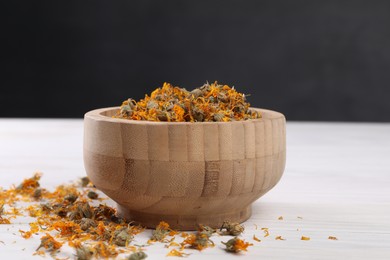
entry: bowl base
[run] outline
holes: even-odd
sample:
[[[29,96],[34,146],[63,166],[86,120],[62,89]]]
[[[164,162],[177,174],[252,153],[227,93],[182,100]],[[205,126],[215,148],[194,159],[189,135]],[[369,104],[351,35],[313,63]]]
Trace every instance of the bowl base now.
[[[168,223],[172,229],[179,230],[184,230],[189,231],[198,229],[198,225],[201,224],[209,226],[215,228],[221,227],[224,221],[237,222],[241,223],[245,221],[250,217],[252,212],[251,205],[243,209],[232,212],[227,212],[215,214],[203,215],[173,215],[153,214],[137,211],[130,210],[123,206],[117,203],[117,208],[119,216],[129,221],[132,221],[145,227],[150,228],[154,228],[158,225],[160,221],[164,221]]]

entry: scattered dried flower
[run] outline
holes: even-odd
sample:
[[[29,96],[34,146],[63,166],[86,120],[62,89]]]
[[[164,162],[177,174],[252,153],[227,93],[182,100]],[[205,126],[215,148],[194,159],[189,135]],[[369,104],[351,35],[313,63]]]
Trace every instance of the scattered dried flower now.
[[[213,247],[214,245],[213,241],[211,241],[209,235],[208,237],[208,233],[202,232],[198,232],[195,234],[191,234],[182,242],[182,246],[184,247],[187,245],[191,248],[196,249],[200,251],[208,247]]]
[[[83,187],[87,187],[90,182],[90,179],[89,178],[85,176],[86,177],[82,177],[81,180],[81,186]]]
[[[253,244],[246,242],[236,237],[235,237],[226,242],[221,242],[226,246],[225,250],[229,252],[237,253],[241,251],[247,251],[247,247],[252,246]]]
[[[147,258],[147,254],[145,252],[141,251],[137,252],[136,252],[130,255],[127,259],[128,260],[142,260]]]
[[[243,226],[238,223],[232,223],[228,221],[224,221],[220,229],[220,231],[224,230],[222,233],[222,235],[226,235],[237,236],[241,234],[244,230],[244,226]]]
[[[93,199],[94,200],[98,198],[98,194],[97,193],[93,191],[89,191],[87,194],[88,198]]]
[[[50,252],[54,252],[59,250],[62,246],[62,243],[59,242],[54,239],[50,234],[46,234],[45,236],[41,237],[41,243],[37,249],[35,250],[37,251],[41,248],[43,247],[44,248]]]
[[[168,223],[161,221],[156,228],[152,233],[151,241],[156,241],[163,242],[167,235],[169,235],[169,234],[171,230]]]

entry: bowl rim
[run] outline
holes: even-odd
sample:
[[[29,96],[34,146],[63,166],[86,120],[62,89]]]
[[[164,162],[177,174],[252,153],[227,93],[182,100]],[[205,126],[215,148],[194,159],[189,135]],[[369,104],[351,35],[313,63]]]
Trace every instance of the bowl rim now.
[[[115,107],[108,107],[91,110],[84,115],[84,119],[88,118],[100,121],[105,121],[114,123],[133,124],[142,124],[159,125],[163,124],[172,125],[195,125],[193,124],[200,125],[198,124],[206,125],[213,124],[211,125],[226,124],[236,124],[248,122],[259,122],[265,119],[273,119],[286,118],[283,114],[279,112],[267,109],[251,107],[248,109],[257,111],[262,113],[262,118],[237,121],[221,122],[168,122],[140,120],[134,120],[115,118],[102,114],[113,110],[118,110],[121,108],[118,106]]]

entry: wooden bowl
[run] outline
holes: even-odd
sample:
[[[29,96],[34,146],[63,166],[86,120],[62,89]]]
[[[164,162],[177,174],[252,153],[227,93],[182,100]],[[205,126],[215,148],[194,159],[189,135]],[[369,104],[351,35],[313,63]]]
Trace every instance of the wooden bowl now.
[[[119,215],[153,229],[162,220],[168,222],[172,228],[183,230],[194,230],[200,224],[218,227],[225,221],[243,222],[251,216],[251,203],[275,186],[282,176],[285,166],[286,149],[285,118],[281,113],[262,109],[251,109],[261,111],[263,118],[244,121],[226,122],[201,122],[197,123],[181,122],[157,122],[128,120],[112,118],[119,107],[114,107],[94,110],[87,113],[84,118],[84,163],[87,174],[94,184],[117,203]]]

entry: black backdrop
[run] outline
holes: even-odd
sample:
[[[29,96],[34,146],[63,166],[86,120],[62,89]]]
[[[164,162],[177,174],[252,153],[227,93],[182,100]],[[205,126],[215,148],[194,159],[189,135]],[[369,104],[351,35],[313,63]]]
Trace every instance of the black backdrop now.
[[[341,1],[277,1],[273,0],[257,1],[233,0],[213,1],[147,1],[76,1],[8,1],[1,32],[2,50],[1,64],[3,68],[1,74],[0,117],[82,117],[85,112],[95,108],[119,105],[125,98],[132,97],[138,99],[166,81],[190,89],[201,85],[207,80],[233,85],[242,92],[251,94],[250,101],[252,105],[281,111],[291,120],[362,121],[390,121],[390,1],[345,0]]]

